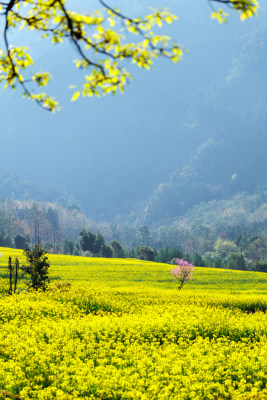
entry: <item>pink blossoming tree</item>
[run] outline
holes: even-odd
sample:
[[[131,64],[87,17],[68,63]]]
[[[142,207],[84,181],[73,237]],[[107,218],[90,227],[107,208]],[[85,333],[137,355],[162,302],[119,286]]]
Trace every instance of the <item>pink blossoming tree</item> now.
[[[181,259],[176,259],[175,261],[177,265],[171,272],[171,273],[180,283],[179,290],[181,290],[185,283],[193,278],[193,275],[194,265],[185,260]]]

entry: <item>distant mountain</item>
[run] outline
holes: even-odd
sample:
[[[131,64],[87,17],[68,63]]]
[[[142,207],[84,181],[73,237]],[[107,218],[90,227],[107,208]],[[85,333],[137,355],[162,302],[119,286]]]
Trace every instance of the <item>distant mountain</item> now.
[[[13,174],[4,167],[0,167],[0,201],[3,201],[7,199],[16,200],[31,200],[51,202],[55,202],[64,206],[68,206],[71,204],[77,204],[77,200],[62,187],[57,186],[54,184],[44,183],[42,182],[38,185],[33,184]]]
[[[147,201],[143,210],[139,215],[139,220],[144,223],[157,225],[167,223],[182,215],[193,206],[214,199],[226,199],[240,192],[255,193],[260,193],[267,189],[267,74],[267,25],[265,22],[255,30],[241,48],[239,57],[233,59],[232,64],[225,75],[221,77],[213,84],[195,94],[191,94],[191,102],[183,122],[183,128],[203,137],[203,141],[183,167],[174,171],[169,180],[159,185]]]

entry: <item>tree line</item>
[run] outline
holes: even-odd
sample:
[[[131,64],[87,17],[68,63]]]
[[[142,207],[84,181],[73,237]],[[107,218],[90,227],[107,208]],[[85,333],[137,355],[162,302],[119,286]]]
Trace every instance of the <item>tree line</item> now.
[[[211,224],[204,213],[204,223],[200,223],[198,217],[188,218],[186,223],[181,221],[176,224],[152,229],[145,225],[115,224],[104,222],[89,221],[77,206],[73,205],[66,208],[53,203],[8,200],[0,204],[0,246],[24,249],[39,243],[50,253],[60,253],[89,256],[104,257],[133,257],[151,261],[170,262],[175,258],[185,258],[192,261],[196,256],[198,261],[194,261],[195,265],[203,266],[244,269],[261,268],[267,263],[267,221],[264,207],[257,208],[255,212],[262,219],[249,223],[242,223],[230,224],[226,221],[219,220]]]

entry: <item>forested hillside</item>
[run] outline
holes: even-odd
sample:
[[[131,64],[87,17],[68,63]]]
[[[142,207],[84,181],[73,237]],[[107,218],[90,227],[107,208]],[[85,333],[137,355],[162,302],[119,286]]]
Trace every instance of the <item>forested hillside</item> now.
[[[7,199],[18,200],[33,200],[38,201],[57,202],[64,206],[67,206],[74,203],[78,204],[77,203],[73,196],[64,189],[64,187],[47,182],[42,182],[42,184],[34,184],[22,178],[15,174],[13,174],[6,168],[0,165],[0,202]]]
[[[266,156],[267,146],[266,126],[267,122],[267,97],[265,89],[267,82],[266,73],[267,25],[263,24],[249,36],[240,51],[239,57],[233,59],[232,64],[216,82],[198,93],[191,94],[189,108],[183,124],[183,130],[195,131],[196,135],[203,137],[203,141],[194,154],[184,163],[184,167],[174,171],[169,180],[160,184],[155,190],[148,200],[141,217],[142,222],[150,224],[157,224],[168,223],[174,218],[181,216],[194,205],[214,199],[226,199],[236,194],[244,191],[250,194],[263,192],[267,187],[267,160]]]
[[[8,199],[0,203],[0,245],[7,247],[15,247],[23,249],[32,244],[39,242],[46,246],[47,250],[51,252],[62,252],[64,238],[72,239],[76,239],[81,229],[90,225],[89,221],[79,208],[74,205],[65,208],[57,203],[45,202],[37,202],[33,200],[14,200]]]

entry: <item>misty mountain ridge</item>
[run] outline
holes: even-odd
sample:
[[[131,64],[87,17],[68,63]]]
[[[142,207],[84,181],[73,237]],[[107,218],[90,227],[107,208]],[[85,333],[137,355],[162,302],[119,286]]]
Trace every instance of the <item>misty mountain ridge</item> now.
[[[29,182],[12,173],[7,169],[1,166],[0,167],[0,201],[11,200],[18,200],[25,201],[30,200],[48,202],[57,203],[65,207],[75,204],[78,206],[78,201],[69,193],[68,193],[64,187],[57,186],[52,183],[45,183],[41,185],[37,185]]]
[[[182,123],[183,129],[201,134],[206,133],[203,141],[183,167],[173,172],[168,181],[160,184],[149,198],[139,218],[144,223],[156,225],[166,221],[170,221],[183,215],[187,210],[196,205],[213,199],[220,200],[230,198],[238,193],[245,192],[250,194],[263,192],[267,187],[267,160],[266,156],[267,148],[267,137],[266,133],[267,115],[266,75],[267,60],[266,56],[267,44],[267,25],[263,24],[260,28],[251,35],[250,39],[242,48],[239,57],[234,59],[231,67],[222,79],[218,80],[218,84],[210,86],[204,90],[198,92],[198,96],[191,96],[192,102]]]

